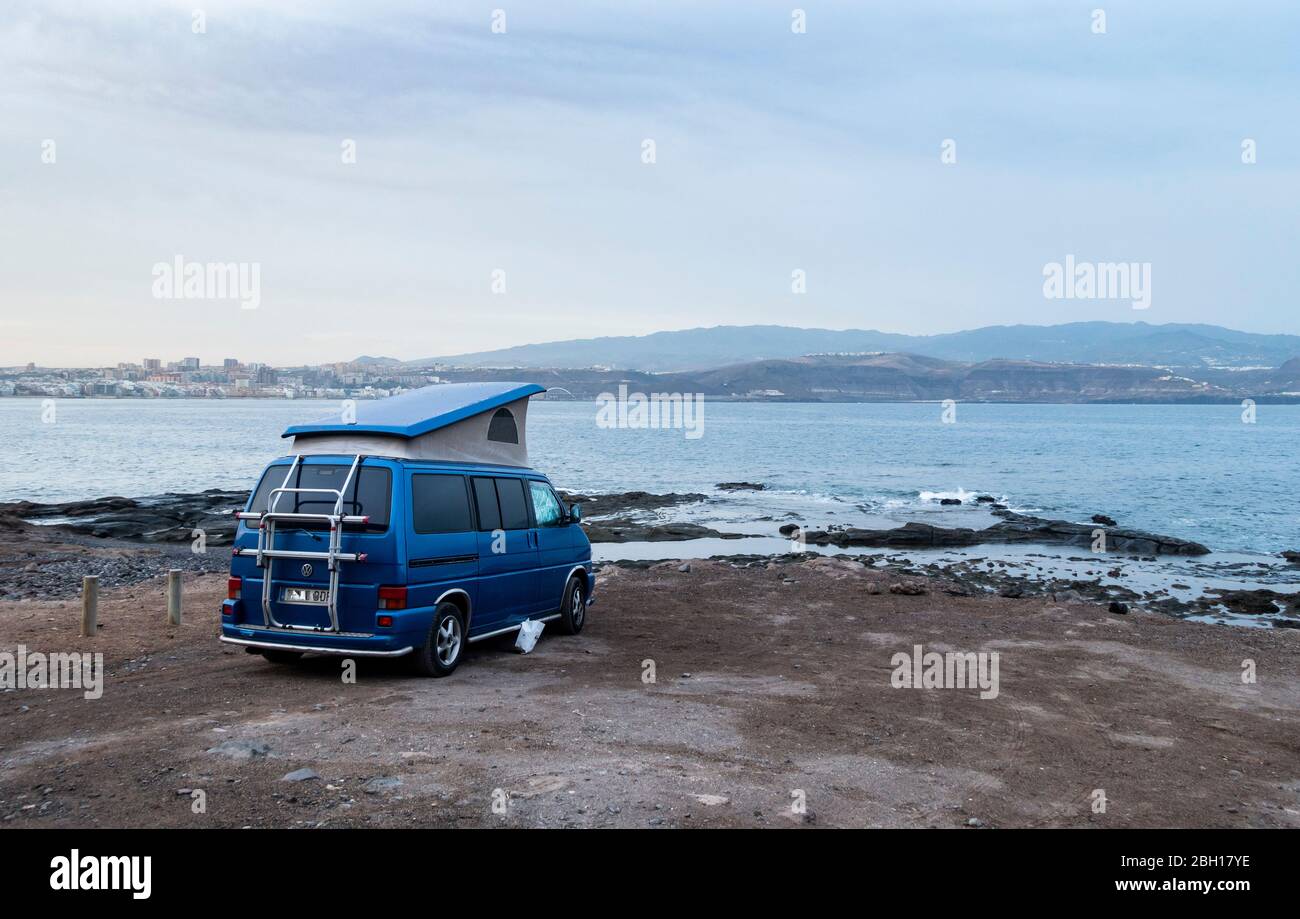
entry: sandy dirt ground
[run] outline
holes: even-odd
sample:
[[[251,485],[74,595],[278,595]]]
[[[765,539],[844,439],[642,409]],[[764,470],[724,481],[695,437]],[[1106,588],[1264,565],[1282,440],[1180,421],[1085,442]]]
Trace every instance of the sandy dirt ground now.
[[[161,579],[107,591],[100,603],[101,634],[77,638],[77,599],[0,603],[0,651],[102,651],[107,674],[102,698],[88,701],[76,690],[25,689],[0,692],[0,826],[301,826],[919,827],[1132,826],[1280,827],[1300,825],[1300,633],[1205,625],[1148,614],[1114,615],[1097,604],[945,595],[939,582],[907,579],[918,594],[891,593],[901,578],[835,559],[741,568],[718,562],[668,563],[642,571],[605,566],[586,630],[578,637],[548,635],[525,657],[501,639],[474,645],[456,674],[441,680],[414,677],[401,661],[358,661],[355,683],[344,682],[340,659],[322,657],[279,666],[215,640],[224,576],[190,577],[183,626],[166,625]],[[978,689],[902,689],[891,686],[892,656],[920,644],[927,651],[999,652],[999,695],[983,700]],[[318,777],[286,782],[284,776],[304,768]],[[1256,682],[1242,680],[1251,660]]]

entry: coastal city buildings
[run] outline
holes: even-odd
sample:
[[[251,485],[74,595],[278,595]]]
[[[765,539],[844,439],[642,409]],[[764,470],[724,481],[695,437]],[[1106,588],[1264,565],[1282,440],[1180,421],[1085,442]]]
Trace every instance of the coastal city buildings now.
[[[30,364],[0,369],[0,396],[83,398],[380,398],[441,381],[434,368],[410,369],[396,362],[373,360],[357,363],[345,362],[280,369],[263,363],[244,363],[236,358],[224,358],[220,365],[203,363],[198,357],[186,357],[166,363],[160,358],[144,358],[139,362],[122,362],[113,367],[87,368],[47,368]]]

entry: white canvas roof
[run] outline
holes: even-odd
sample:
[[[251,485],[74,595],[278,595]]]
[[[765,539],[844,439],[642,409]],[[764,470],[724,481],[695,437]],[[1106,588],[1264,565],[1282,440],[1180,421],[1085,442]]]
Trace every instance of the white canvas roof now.
[[[333,454],[379,456],[436,461],[491,464],[521,467],[529,466],[526,436],[527,409],[530,396],[546,390],[534,384],[506,383],[440,384],[371,403],[357,403],[356,419],[346,423],[337,415],[312,424],[289,427],[283,436],[293,437],[293,452],[308,455]]]

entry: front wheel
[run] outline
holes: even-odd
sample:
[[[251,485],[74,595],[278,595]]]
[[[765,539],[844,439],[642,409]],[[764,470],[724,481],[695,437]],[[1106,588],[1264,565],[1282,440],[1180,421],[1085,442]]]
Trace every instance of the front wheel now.
[[[442,677],[450,675],[459,663],[464,650],[466,633],[464,615],[454,603],[443,603],[436,608],[427,641],[413,653],[416,668],[423,676]]]
[[[558,629],[564,634],[575,635],[581,631],[585,622],[586,600],[585,590],[582,581],[575,577],[568,582],[562,603]]]

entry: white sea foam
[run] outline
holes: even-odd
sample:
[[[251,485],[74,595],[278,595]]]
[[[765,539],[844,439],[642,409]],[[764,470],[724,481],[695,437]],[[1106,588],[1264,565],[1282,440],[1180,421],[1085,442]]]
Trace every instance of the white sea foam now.
[[[935,492],[922,490],[918,494],[918,499],[922,502],[936,502],[946,499],[958,499],[964,503],[973,503],[976,496],[981,493],[971,492],[959,487],[954,491],[939,491]]]

